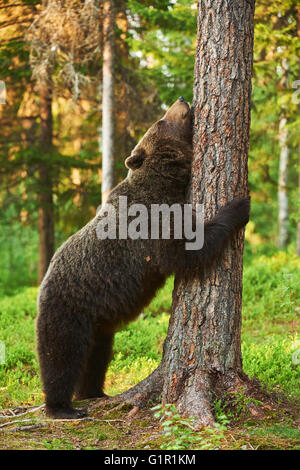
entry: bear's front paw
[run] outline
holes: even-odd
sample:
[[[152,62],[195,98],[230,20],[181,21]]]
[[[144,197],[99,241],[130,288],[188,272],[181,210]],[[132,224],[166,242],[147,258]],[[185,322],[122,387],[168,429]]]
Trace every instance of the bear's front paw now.
[[[231,208],[232,211],[234,211],[234,215],[237,221],[237,224],[239,228],[243,227],[249,222],[250,212],[250,197],[246,197],[248,198],[236,198],[232,201],[229,204]]]
[[[219,213],[221,217],[225,216],[227,220],[231,222],[235,228],[239,229],[243,227],[247,224],[249,220],[250,210],[250,197],[245,198],[236,198],[229,202],[226,206],[222,207]]]

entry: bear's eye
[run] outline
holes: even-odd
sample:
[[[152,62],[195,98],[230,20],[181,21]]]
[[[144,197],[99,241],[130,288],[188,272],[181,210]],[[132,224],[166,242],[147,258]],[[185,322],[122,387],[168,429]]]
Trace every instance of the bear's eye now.
[[[159,123],[157,124],[162,125],[166,124],[166,120],[163,120],[163,119],[157,122]]]

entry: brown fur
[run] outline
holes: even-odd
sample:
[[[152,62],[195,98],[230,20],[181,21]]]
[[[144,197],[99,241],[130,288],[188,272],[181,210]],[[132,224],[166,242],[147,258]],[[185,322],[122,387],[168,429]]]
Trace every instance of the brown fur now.
[[[103,396],[103,385],[106,371],[110,360],[114,333],[120,325],[134,319],[149,302],[171,273],[186,274],[202,266],[211,264],[219,255],[232,234],[247,223],[249,212],[249,199],[236,199],[220,211],[216,217],[205,225],[205,245],[199,252],[185,252],[183,240],[131,240],[109,239],[99,240],[96,235],[96,226],[102,216],[100,212],[84,227],[64,243],[54,256],[41,286],[38,305],[39,312],[37,326],[39,360],[46,401],[46,410],[49,415],[58,418],[70,418],[80,416],[82,412],[71,407],[71,401],[74,391],[78,399]],[[180,99],[168,110],[165,116],[151,127],[127,159],[126,164],[130,170],[127,178],[112,191],[107,201],[118,210],[118,199],[120,195],[127,196],[128,206],[134,203],[144,204],[148,208],[153,204],[184,204],[187,185],[189,181],[192,153],[191,110],[184,100]]]

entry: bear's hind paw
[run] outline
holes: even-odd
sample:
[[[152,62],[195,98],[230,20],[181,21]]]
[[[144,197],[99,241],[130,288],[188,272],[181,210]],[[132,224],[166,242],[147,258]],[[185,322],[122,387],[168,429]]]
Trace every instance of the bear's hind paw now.
[[[54,408],[47,406],[46,409],[46,415],[54,419],[78,419],[86,417],[88,413],[87,412],[87,408],[76,409],[71,407],[65,408]]]

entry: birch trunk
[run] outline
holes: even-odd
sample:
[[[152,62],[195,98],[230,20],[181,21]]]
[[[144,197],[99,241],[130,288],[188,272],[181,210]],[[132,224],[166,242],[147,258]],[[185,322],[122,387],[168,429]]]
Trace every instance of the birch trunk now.
[[[279,145],[280,149],[278,183],[278,247],[282,249],[286,248],[288,240],[288,221],[289,217],[288,202],[288,171],[289,157],[288,138],[287,121],[285,109],[283,108],[279,126]],[[282,80],[284,88],[287,88],[287,81],[288,65],[286,60],[282,60],[283,76],[283,80]]]
[[[104,203],[108,195],[114,184],[114,99],[114,72],[113,68],[114,60],[114,53],[113,49],[114,41],[114,4],[113,0],[105,0],[103,3],[103,77],[102,112],[102,203]]]
[[[279,133],[280,155],[279,163],[278,186],[278,247],[282,249],[286,248],[288,240],[288,219],[289,215],[288,210],[288,196],[287,192],[288,178],[288,171],[289,155],[288,140],[287,121],[286,117],[282,117],[279,124]]]
[[[40,284],[48,268],[51,259],[54,253],[54,218],[53,195],[53,187],[50,167],[47,161],[47,152],[50,152],[52,145],[52,88],[46,80],[39,84],[40,106],[40,131],[39,140],[41,151],[45,152],[46,156],[45,161],[40,162],[38,170],[39,177],[38,210],[39,249],[38,280]]]

